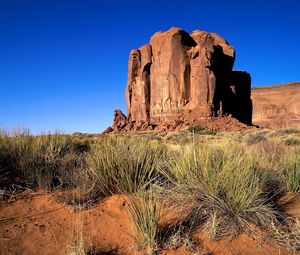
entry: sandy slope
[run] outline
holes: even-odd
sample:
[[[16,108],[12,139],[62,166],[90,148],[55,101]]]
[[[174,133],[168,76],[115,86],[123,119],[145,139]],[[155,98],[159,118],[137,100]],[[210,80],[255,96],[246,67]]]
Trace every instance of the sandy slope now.
[[[82,232],[86,250],[95,252],[89,254],[109,254],[104,252],[116,250],[120,254],[145,254],[137,251],[136,244],[137,236],[132,227],[126,209],[125,196],[113,196],[89,209],[81,211],[76,211],[71,207],[57,201],[54,195],[41,191],[29,193],[24,197],[14,202],[2,202],[0,206],[0,255],[18,254],[29,255],[37,254],[58,255],[69,254],[71,247],[75,245],[79,239]],[[243,234],[234,239],[230,238],[225,238],[219,241],[211,241],[203,232],[196,235],[200,242],[202,248],[203,254],[223,254],[227,255],[236,254],[248,254],[252,255],[265,254],[292,254],[283,248],[273,243],[266,244],[261,240],[255,239]],[[174,254],[193,254],[184,247],[180,247],[179,249],[171,251],[163,251],[159,254],[169,255]],[[291,213],[300,215],[300,200],[297,205],[291,209]]]

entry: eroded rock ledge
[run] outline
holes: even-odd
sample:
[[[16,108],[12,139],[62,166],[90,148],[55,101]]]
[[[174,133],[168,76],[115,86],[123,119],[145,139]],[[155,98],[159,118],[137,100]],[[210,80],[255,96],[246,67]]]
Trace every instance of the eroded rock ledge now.
[[[292,82],[292,83],[277,85],[256,87],[252,89],[252,96],[254,104],[253,113],[253,122],[258,125],[262,126],[266,128],[274,129],[291,127],[300,128],[300,82]]]
[[[179,28],[172,28],[165,32],[160,31],[152,35],[150,43],[130,52],[128,67],[128,80],[126,90],[127,118],[120,110],[116,110],[113,125],[105,131],[140,130],[184,130],[188,124],[199,124],[205,127],[223,130],[243,129],[252,124],[251,77],[246,71],[232,71],[235,58],[235,50],[227,41],[217,34],[198,30],[194,31],[190,34]]]

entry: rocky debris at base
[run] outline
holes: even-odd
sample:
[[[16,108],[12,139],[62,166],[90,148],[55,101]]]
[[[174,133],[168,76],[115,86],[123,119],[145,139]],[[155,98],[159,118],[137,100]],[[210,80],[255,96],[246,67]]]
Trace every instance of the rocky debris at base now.
[[[169,131],[181,131],[185,130],[190,126],[199,126],[205,129],[221,131],[244,131],[244,130],[256,128],[255,126],[249,125],[242,123],[236,119],[231,116],[227,116],[206,118],[197,118],[197,111],[191,111],[186,114],[182,114],[172,120],[168,120],[167,122],[156,123],[152,123],[147,121],[129,121],[126,117],[120,110],[116,110],[113,125],[105,130],[104,133],[134,131],[154,131],[158,132]]]

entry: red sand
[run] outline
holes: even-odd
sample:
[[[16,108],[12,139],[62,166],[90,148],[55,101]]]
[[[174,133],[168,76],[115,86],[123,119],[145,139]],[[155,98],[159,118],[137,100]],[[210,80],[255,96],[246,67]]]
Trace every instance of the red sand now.
[[[92,254],[105,254],[104,252],[115,250],[120,254],[145,254],[136,248],[137,240],[137,236],[130,222],[127,211],[125,207],[125,197],[121,195],[117,196],[113,196],[98,204],[92,208],[77,212],[71,207],[57,201],[54,194],[48,194],[42,190],[25,195],[27,196],[11,203],[5,202],[1,202],[0,213],[0,255],[21,254],[26,255],[41,254],[50,255],[70,254],[70,247],[74,245],[82,232],[86,250],[92,250],[98,252]],[[234,239],[230,238],[224,238],[219,241],[212,241],[203,233],[199,233],[197,237],[203,248],[203,254],[220,254],[224,255],[243,254],[255,255],[284,254],[293,254],[284,248],[274,244],[268,244],[243,234]],[[183,247],[176,250],[161,251],[160,254],[167,255],[181,255],[194,254]],[[300,216],[300,200],[295,207],[290,209],[290,213]]]

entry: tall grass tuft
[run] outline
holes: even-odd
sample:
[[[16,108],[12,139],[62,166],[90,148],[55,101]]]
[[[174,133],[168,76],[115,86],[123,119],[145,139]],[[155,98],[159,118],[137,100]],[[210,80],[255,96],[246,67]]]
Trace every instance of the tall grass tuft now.
[[[292,152],[289,154],[285,155],[282,165],[283,169],[283,178],[286,185],[286,189],[288,192],[299,193],[300,191],[300,154],[296,152]]]
[[[72,238],[75,239],[71,241],[73,242],[68,246],[68,255],[86,255],[85,248],[85,246],[83,234],[83,222],[81,221],[78,223],[77,224],[79,226],[74,226],[74,230],[72,232]],[[75,224],[77,223],[73,223]]]
[[[76,171],[83,167],[84,161],[83,157],[77,154],[73,142],[73,137],[59,133],[48,134],[44,134],[36,136],[31,135],[28,130],[20,130],[11,134],[3,133],[0,136],[0,168],[3,174],[12,178],[18,177],[27,182],[31,182],[41,187],[48,188],[52,188],[63,185],[63,184],[70,185],[74,182],[73,178]]]
[[[95,177],[97,183],[97,187],[104,197],[112,194],[125,192],[126,193],[134,193],[149,186],[154,180],[158,180],[160,177],[158,169],[163,162],[166,152],[163,146],[152,144],[146,141],[108,137],[101,143],[92,148],[87,158],[88,166],[93,177]]]
[[[284,139],[283,142],[285,145],[292,146],[296,146],[300,145],[300,138],[298,137],[288,137]]]
[[[148,255],[156,254],[158,250],[160,244],[161,236],[161,229],[159,224],[162,214],[162,205],[159,200],[154,191],[149,190],[148,192],[144,191],[140,191],[139,193],[129,195],[127,206],[128,213],[135,229],[138,233],[139,237],[138,243],[139,241],[140,247],[138,248],[145,250]]]
[[[267,186],[270,172],[260,170],[257,158],[252,155],[247,153],[243,147],[232,143],[217,145],[211,145],[205,144],[201,146],[191,146],[185,147],[181,155],[177,158],[170,161],[169,171],[163,171],[164,176],[173,184],[173,188],[167,190],[167,197],[172,206],[182,213],[181,223],[189,225],[193,230],[203,226],[210,233],[212,238],[218,238],[224,235],[236,234],[242,231],[251,231],[253,224],[263,228],[267,228],[271,222],[277,222],[284,216],[281,211],[277,209]]]

